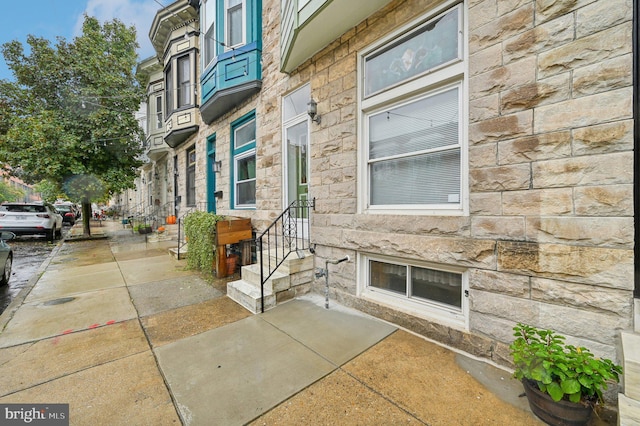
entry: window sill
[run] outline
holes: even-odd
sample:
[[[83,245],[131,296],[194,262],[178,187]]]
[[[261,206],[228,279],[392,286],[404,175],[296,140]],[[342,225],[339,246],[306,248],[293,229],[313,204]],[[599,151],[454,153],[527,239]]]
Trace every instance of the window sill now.
[[[361,292],[360,296],[364,299],[393,310],[399,311],[411,316],[430,321],[463,331],[468,331],[467,321],[463,313],[437,306],[434,304],[420,302],[407,298],[394,296],[382,290],[378,290],[368,287]]]

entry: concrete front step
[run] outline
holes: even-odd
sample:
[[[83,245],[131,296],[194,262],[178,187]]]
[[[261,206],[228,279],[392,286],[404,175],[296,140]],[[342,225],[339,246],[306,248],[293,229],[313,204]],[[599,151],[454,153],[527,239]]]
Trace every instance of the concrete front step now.
[[[260,313],[262,309],[261,302],[261,295],[260,288],[243,280],[239,280],[227,283],[227,296],[254,314]],[[264,309],[265,311],[276,306],[276,297],[274,293],[265,287],[264,294]]]
[[[626,332],[622,332],[621,334],[623,353],[624,388],[624,392],[627,397],[640,401],[640,334]]]
[[[314,268],[314,255],[307,250],[303,250],[300,254],[305,257],[300,258],[296,252],[291,252],[278,268],[277,271],[282,272],[286,274],[290,274],[312,269]],[[275,266],[278,260],[282,260],[282,255],[271,252],[265,250],[262,254],[266,265],[269,258],[271,262],[271,265]]]
[[[618,394],[618,424],[622,426],[629,425],[640,425],[640,402],[636,400],[629,398],[623,394]]]
[[[640,333],[621,332],[623,359],[623,370],[624,394],[618,394],[619,425],[640,425]]]
[[[265,310],[275,307],[277,300],[277,295],[281,295],[292,288],[292,284],[298,286],[310,281],[314,264],[314,256],[307,251],[302,259],[295,253],[290,254],[280,267],[275,271],[265,284],[264,290],[265,294]],[[242,280],[227,283],[227,295],[232,299],[253,313],[261,312],[260,287],[260,264],[244,265],[241,269]],[[263,258],[267,259],[266,251]],[[276,261],[272,259],[274,266]],[[265,269],[264,273],[268,273]]]
[[[178,260],[186,259],[188,255],[188,245],[185,245],[179,249],[179,251],[177,247],[171,248],[169,249],[169,253]]]
[[[290,288],[290,275],[276,270],[265,284],[265,288],[267,288],[271,291],[276,293]],[[242,266],[241,271],[242,279],[248,283],[259,289],[261,284],[260,269],[260,264],[253,264],[251,265]],[[263,272],[267,274],[267,271]]]

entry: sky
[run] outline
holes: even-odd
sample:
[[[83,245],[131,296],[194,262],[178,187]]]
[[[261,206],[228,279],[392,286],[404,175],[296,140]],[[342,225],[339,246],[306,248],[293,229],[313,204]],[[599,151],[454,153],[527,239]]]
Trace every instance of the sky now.
[[[117,18],[128,26],[134,25],[137,30],[138,43],[140,47],[138,51],[139,59],[145,59],[155,54],[148,36],[149,30],[153,19],[158,10],[175,0],[38,0],[20,1],[10,0],[2,2],[2,12],[0,16],[0,45],[13,40],[17,40],[27,47],[26,40],[28,34],[49,39],[54,46],[58,37],[62,37],[70,42],[81,33],[84,13],[96,17],[101,23]],[[13,80],[13,76],[4,61],[4,57],[0,53],[0,79]]]

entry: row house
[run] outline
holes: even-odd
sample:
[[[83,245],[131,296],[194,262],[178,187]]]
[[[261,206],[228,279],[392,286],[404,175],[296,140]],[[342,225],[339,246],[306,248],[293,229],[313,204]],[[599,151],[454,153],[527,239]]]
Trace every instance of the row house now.
[[[640,290],[634,276],[634,146],[638,124],[634,114],[633,5],[631,0],[200,0],[179,0],[158,12],[149,33],[158,56],[140,64],[149,76],[149,162],[142,171],[150,203],[171,204],[178,213],[197,208],[250,219],[258,236],[295,201],[311,207],[308,213],[293,215],[294,229],[308,224],[312,269],[349,255],[349,261],[331,267],[330,298],[470,354],[507,366],[513,325],[518,322],[554,329],[574,342],[620,362],[624,356],[621,344],[637,328]],[[309,272],[303,285],[289,295],[304,291],[324,293],[325,279]]]

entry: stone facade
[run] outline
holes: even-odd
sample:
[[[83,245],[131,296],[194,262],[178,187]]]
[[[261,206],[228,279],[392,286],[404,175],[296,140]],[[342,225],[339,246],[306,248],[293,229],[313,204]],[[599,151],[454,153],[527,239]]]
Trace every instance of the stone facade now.
[[[364,208],[358,180],[362,179],[362,114],[359,108],[359,52],[448,2],[436,0],[395,0],[338,38],[288,75],[280,72],[280,0],[263,0],[262,92],[209,125],[202,125],[194,139],[197,150],[197,200],[206,200],[206,140],[216,133],[216,155],[223,165],[215,184],[226,195],[217,201],[218,214],[251,217],[255,228],[261,230],[283,209],[282,97],[308,82],[322,118],[321,124],[310,123],[310,192],[317,206],[312,218],[312,242],[316,244],[317,266],[327,258],[350,255],[353,260],[332,269],[331,298],[461,350],[507,364],[513,324],[520,321],[556,330],[574,342],[593,348],[597,354],[617,359],[616,342],[619,331],[633,328],[633,161],[631,0],[468,0],[464,4],[465,29],[464,118],[468,209],[461,215],[431,214],[373,213]],[[468,295],[463,307],[464,320],[458,327],[413,307],[383,303],[363,296],[363,270],[360,264],[363,253],[456,269],[466,274]],[[230,209],[230,123],[254,109],[257,121],[257,208],[251,211]],[[322,293],[324,280],[315,280],[313,290]]]

